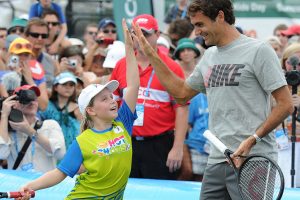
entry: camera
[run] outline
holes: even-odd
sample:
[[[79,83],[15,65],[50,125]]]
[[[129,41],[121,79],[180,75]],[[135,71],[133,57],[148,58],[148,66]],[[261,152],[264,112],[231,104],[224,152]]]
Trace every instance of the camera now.
[[[102,39],[98,39],[95,41],[99,44],[105,44],[106,45],[113,44],[114,40],[110,38],[100,38]]]
[[[10,55],[8,66],[14,68],[20,67],[19,66],[19,57],[16,55],[12,55],[11,57]]]
[[[293,70],[286,72],[285,76],[286,78],[287,84],[291,86],[298,86],[300,83],[300,72],[296,70]]]
[[[68,62],[69,66],[73,67],[71,68],[76,68],[77,66],[77,60],[75,59],[69,59]]]
[[[288,85],[296,87],[300,84],[300,73],[297,69],[297,65],[298,66],[300,62],[298,57],[296,56],[292,56],[288,58],[288,63],[293,66],[293,69],[290,71],[286,72],[285,76],[286,78],[286,82],[287,80]]]
[[[27,105],[33,101],[36,100],[37,97],[35,92],[32,90],[21,90],[17,92],[16,93],[17,96],[11,100],[15,100],[19,101],[20,104]],[[23,113],[19,110],[12,108],[11,113],[10,111],[9,117],[8,117],[10,121],[17,122],[22,122],[23,120]],[[2,111],[2,107],[3,101],[7,98],[0,98],[0,108]]]

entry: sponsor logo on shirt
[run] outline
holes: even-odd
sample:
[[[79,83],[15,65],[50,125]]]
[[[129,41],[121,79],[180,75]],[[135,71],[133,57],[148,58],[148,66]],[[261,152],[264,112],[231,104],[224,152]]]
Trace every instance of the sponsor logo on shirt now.
[[[97,149],[92,151],[93,154],[97,154],[100,157],[104,156],[108,156],[112,154],[125,152],[130,150],[130,145],[123,134],[121,136],[114,138],[114,139],[99,143],[96,148]]]

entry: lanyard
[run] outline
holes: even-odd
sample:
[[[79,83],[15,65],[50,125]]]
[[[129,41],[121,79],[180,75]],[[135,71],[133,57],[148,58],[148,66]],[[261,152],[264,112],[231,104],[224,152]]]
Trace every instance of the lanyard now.
[[[148,81],[146,90],[144,96],[149,97],[150,95],[149,94],[150,86],[152,82],[154,74],[154,70],[152,68],[152,71],[150,77]],[[146,98],[144,98],[144,100],[143,105],[145,102]]]
[[[15,130],[12,135],[13,135],[15,146],[15,147],[17,154],[19,153],[18,142],[16,132]]]

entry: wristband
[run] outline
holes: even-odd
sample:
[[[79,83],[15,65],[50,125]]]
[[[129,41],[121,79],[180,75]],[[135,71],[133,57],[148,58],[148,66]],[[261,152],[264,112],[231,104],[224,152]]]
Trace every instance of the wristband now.
[[[257,143],[261,141],[262,140],[255,132],[253,135],[254,139],[255,137],[256,143]]]

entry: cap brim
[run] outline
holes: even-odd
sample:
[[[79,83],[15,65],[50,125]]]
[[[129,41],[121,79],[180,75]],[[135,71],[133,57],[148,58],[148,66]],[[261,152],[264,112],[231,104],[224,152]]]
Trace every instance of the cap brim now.
[[[282,35],[287,36],[294,35],[294,33],[292,31],[288,30],[284,30],[280,32]]]
[[[57,81],[57,83],[62,84],[69,82],[73,82],[73,83],[77,84],[77,80],[74,78],[68,77],[64,77],[66,78],[63,78]]]
[[[119,82],[115,80],[112,80],[108,82],[104,85],[104,88],[107,88],[111,91],[109,92],[114,92],[119,86]]]
[[[155,32],[155,29],[147,29],[143,27],[140,27],[141,29],[142,30],[150,34],[151,34]]]
[[[25,49],[19,49],[21,50],[17,50],[10,52],[14,54],[28,53],[32,55],[33,55],[33,52],[29,50]]]
[[[36,86],[32,86],[29,88],[35,92],[37,97],[41,96],[40,95],[40,91],[38,87]]]

